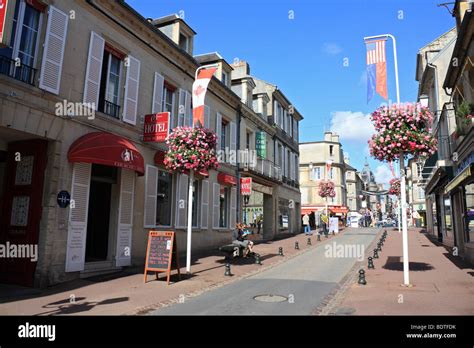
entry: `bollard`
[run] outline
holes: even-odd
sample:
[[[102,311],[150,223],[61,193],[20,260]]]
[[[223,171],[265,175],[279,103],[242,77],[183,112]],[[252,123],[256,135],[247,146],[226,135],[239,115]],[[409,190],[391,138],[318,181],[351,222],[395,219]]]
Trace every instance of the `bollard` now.
[[[359,277],[358,284],[362,285],[366,285],[367,283],[367,282],[365,278],[365,271],[362,269],[360,269],[359,272]]]
[[[378,250],[376,249],[374,249],[373,252],[374,253],[373,256],[374,259],[379,258],[378,254]]]
[[[335,231],[333,229],[332,234],[334,237],[335,235]]]
[[[380,241],[378,244],[377,242],[377,251],[382,251],[381,245]]]
[[[319,233],[318,233],[317,237],[317,241],[321,241],[321,237]]]
[[[374,266],[373,259],[372,257],[368,257],[368,267],[369,269],[373,269],[375,268]]]
[[[299,247],[299,244],[297,240],[295,243],[295,249],[297,250],[301,249]]]
[[[384,240],[383,239],[379,239],[381,240],[379,241],[382,247],[384,244]]]
[[[280,256],[284,256],[283,253],[283,248],[281,247],[279,247],[278,254]]]
[[[225,274],[223,275],[227,276],[231,276],[231,267],[229,262],[226,262],[225,267]]]
[[[309,246],[313,245],[311,243],[311,238],[308,238],[307,241],[307,245]]]
[[[255,264],[260,265],[262,265],[260,257],[260,254],[256,253],[258,254],[255,254]]]

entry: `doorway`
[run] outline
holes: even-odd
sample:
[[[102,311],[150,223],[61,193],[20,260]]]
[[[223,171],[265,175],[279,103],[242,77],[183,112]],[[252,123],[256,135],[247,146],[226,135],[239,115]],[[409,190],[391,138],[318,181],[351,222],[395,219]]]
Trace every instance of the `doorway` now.
[[[117,183],[117,168],[115,167],[100,165],[96,164],[92,164],[89,200],[87,229],[86,242],[85,262],[92,262],[105,261],[110,258],[110,229],[112,196],[113,188]]]

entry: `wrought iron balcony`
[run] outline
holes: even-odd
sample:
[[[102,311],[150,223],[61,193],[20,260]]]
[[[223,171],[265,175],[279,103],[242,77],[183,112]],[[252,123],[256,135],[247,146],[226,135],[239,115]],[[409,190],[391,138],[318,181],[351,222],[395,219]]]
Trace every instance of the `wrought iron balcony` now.
[[[20,64],[16,66],[17,62],[9,57],[4,56],[0,56],[0,74],[8,76],[12,78],[28,84],[33,85],[35,80],[37,70],[25,64]]]
[[[120,105],[118,105],[106,100],[104,100],[103,106],[101,111],[106,114],[115,118],[118,119],[120,118]]]

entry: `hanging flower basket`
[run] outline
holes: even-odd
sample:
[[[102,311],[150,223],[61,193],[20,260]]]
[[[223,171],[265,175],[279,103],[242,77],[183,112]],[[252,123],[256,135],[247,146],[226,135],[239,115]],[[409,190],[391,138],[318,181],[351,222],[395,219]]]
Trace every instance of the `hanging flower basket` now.
[[[437,140],[432,136],[430,126],[434,118],[428,108],[422,106],[418,103],[407,103],[405,104],[397,104],[381,107],[372,113],[371,118],[375,128],[376,132],[369,141],[369,146],[371,155],[378,160],[390,162],[400,157],[400,152],[403,151],[405,156],[410,155],[417,157],[426,158],[435,153],[437,149]]]
[[[171,134],[167,136],[166,143],[168,146],[168,150],[165,156],[164,161],[165,166],[171,171],[185,172],[191,170],[198,171],[202,170],[217,169],[219,165],[216,153],[216,147],[217,137],[215,133],[208,129],[200,127],[195,128],[191,127],[176,127]]]
[[[400,196],[401,190],[400,178],[394,178],[390,180],[390,187],[388,193],[391,195]]]
[[[328,197],[335,197],[336,193],[335,192],[335,186],[333,182],[328,180],[324,180],[319,183],[319,193],[318,191],[319,196],[323,198]]]

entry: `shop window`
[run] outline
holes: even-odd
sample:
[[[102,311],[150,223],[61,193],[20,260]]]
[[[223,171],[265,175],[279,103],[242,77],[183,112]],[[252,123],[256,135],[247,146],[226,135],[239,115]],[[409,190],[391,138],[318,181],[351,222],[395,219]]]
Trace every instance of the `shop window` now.
[[[230,196],[230,191],[228,187],[222,185],[220,186],[219,203],[219,226],[220,228],[224,228],[228,227],[229,204]]]
[[[452,217],[451,200],[449,195],[445,195],[443,198],[444,211],[445,225],[446,235],[452,235],[453,226]]]
[[[33,85],[35,80],[36,69],[35,68],[38,50],[38,39],[40,34],[41,12],[37,9],[23,1],[18,0],[16,3],[14,14],[10,46],[0,50],[0,74],[4,74],[26,83]]]
[[[465,186],[465,194],[466,210],[465,214],[466,224],[467,241],[470,242],[474,242],[474,183]]]
[[[156,225],[161,226],[171,226],[172,196],[172,175],[168,171],[160,170],[158,171],[157,194],[156,217]]]

